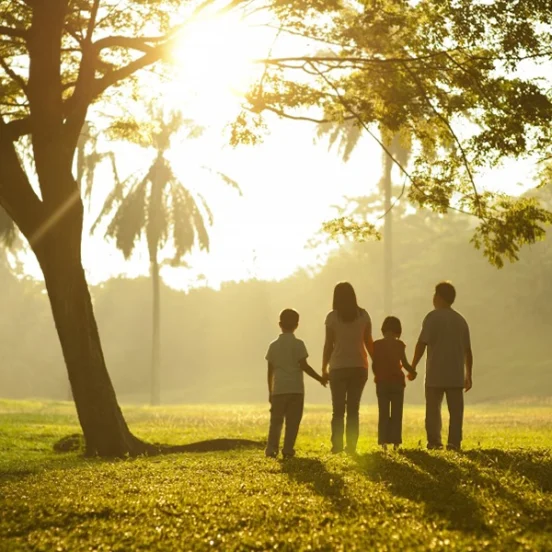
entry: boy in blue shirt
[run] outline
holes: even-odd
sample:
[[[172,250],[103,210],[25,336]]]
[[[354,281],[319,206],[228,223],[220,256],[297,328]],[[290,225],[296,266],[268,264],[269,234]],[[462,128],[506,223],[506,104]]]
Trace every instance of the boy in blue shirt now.
[[[295,455],[294,447],[303,413],[304,401],[304,392],[303,371],[326,387],[328,381],[318,374],[307,362],[308,355],[304,342],[296,338],[294,333],[298,326],[299,320],[299,313],[292,309],[284,309],[280,314],[279,324],[282,332],[278,338],[270,344],[266,356],[268,363],[268,386],[271,417],[267,447],[265,453],[267,457],[277,457],[282,429],[285,419],[285,431],[283,451],[284,458],[289,458]]]

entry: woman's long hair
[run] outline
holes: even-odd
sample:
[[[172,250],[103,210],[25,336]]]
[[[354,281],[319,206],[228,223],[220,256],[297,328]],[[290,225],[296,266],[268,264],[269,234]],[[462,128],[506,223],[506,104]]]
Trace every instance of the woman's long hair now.
[[[340,282],[334,287],[333,302],[333,309],[337,312],[340,319],[345,322],[352,322],[358,317],[359,309],[355,292],[353,286],[348,282]]]

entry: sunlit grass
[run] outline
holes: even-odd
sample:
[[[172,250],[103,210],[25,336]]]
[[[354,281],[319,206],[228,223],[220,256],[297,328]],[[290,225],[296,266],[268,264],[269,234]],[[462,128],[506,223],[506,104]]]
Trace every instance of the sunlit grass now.
[[[71,404],[0,401],[0,550],[428,550],[549,550],[552,539],[552,410],[550,406],[510,407],[472,406],[467,410],[465,450],[461,453],[428,452],[423,449],[423,408],[410,406],[405,413],[405,447],[400,453],[382,453],[376,447],[376,408],[363,406],[359,459],[329,454],[329,407],[308,406],[298,441],[299,458],[286,462],[265,459],[260,451],[176,455],[121,461],[86,460],[74,453],[56,454],[51,449],[56,439],[79,430]],[[135,434],[151,441],[181,443],[213,437],[240,437],[265,440],[268,421],[267,406],[239,406],[125,407],[125,414]]]

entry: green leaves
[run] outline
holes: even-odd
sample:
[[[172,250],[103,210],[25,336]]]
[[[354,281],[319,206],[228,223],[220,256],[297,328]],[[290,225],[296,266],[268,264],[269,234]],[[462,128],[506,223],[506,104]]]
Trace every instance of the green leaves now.
[[[475,232],[472,242],[477,249],[482,249],[485,256],[491,264],[499,268],[503,267],[505,259],[512,262],[518,260],[518,254],[521,247],[526,244],[532,244],[544,238],[546,230],[545,226],[552,224],[552,212],[543,209],[534,198],[522,198],[518,199],[505,196],[498,196],[497,198],[493,198],[484,210],[485,215]]]
[[[269,110],[286,117],[300,119],[306,112],[320,114],[327,123],[318,132],[328,134],[330,145],[339,143],[341,155],[348,159],[361,128],[378,140],[372,130],[375,126],[407,136],[412,154],[408,167],[406,158],[400,162],[408,179],[409,198],[417,207],[426,207],[443,214],[455,208],[474,215],[481,222],[473,241],[495,265],[501,266],[502,259],[515,260],[520,246],[539,240],[550,221],[548,214],[537,206],[480,191],[483,187],[479,180],[482,169],[497,166],[504,158],[547,157],[552,149],[552,101],[545,66],[537,63],[551,60],[552,40],[548,25],[552,12],[548,2],[470,2],[466,0],[450,3],[428,0],[417,2],[385,1],[337,5],[328,2],[316,7],[323,16],[300,19],[284,10],[279,12],[283,27],[325,46],[316,56],[306,49],[304,55],[268,60],[263,87],[251,105],[252,111]],[[332,233],[341,228],[349,236],[363,235],[365,231],[344,219],[328,227]]]
[[[346,217],[342,217],[323,223],[323,230],[333,238],[343,237],[357,241],[363,241],[374,238],[380,241],[381,235],[375,225],[369,222],[365,221],[360,222],[353,217],[350,216]]]

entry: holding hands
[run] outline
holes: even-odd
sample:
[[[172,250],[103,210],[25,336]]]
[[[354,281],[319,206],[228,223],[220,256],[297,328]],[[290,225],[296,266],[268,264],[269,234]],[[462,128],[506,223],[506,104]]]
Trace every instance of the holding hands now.
[[[407,374],[407,378],[410,382],[411,381],[415,380],[417,376],[417,372],[416,371],[412,371]]]

